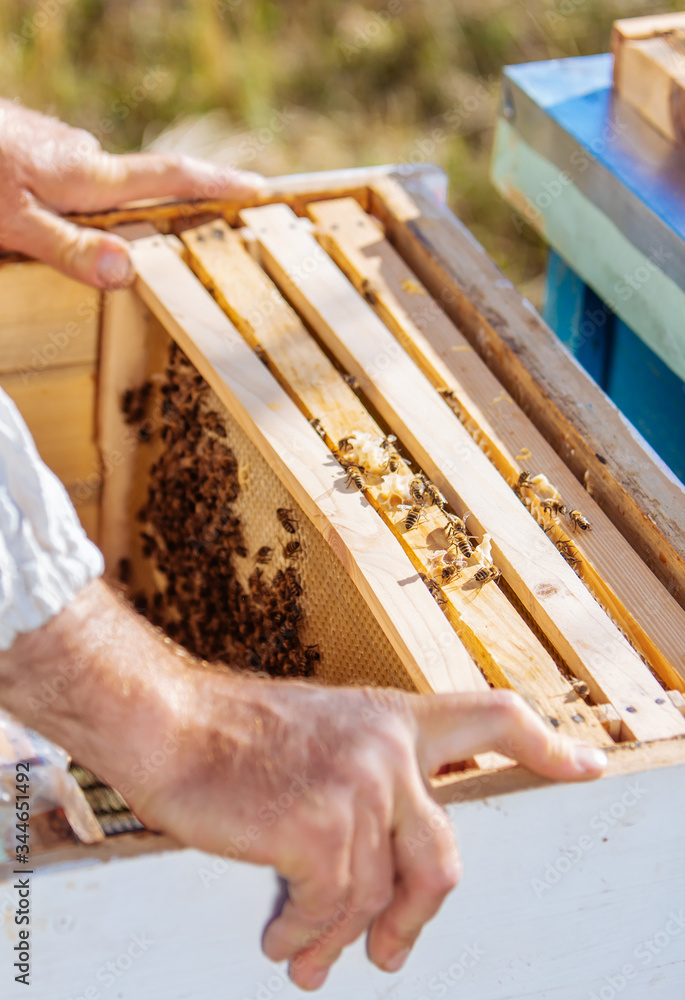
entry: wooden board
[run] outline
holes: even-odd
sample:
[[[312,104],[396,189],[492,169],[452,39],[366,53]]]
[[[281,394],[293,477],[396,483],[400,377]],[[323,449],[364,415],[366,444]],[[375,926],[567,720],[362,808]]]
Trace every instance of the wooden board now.
[[[419,690],[485,690],[486,682],[451,629],[394,537],[368,504],[356,491],[340,491],[340,474],[323,442],[248,346],[205,289],[160,236],[134,242],[132,252],[138,273],[136,288],[146,304],[183,349],[328,543],[356,584]]]
[[[100,546],[100,498],[101,494],[99,490],[93,493],[91,497],[84,501],[80,501],[78,497],[70,494],[73,503],[82,526],[88,536],[96,545]]]
[[[472,511],[474,533],[493,535],[493,555],[506,580],[575,674],[588,683],[595,702],[611,702],[622,717],[624,738],[664,738],[685,732],[684,720],[667,699],[663,689],[611,621],[606,616],[548,538],[534,522],[459,421],[355,289],[286,205],[242,211],[241,217],[255,235],[266,270],[347,371],[359,379],[362,390],[458,512]]]
[[[54,368],[26,381],[19,373],[0,377],[0,385],[16,403],[30,430],[43,460],[69,488],[78,489],[82,500],[96,492],[100,485],[100,464],[94,438],[95,402],[95,370],[93,365],[72,368]]]
[[[27,385],[37,376],[50,368],[94,364],[97,357],[100,293],[96,290],[63,276],[45,264],[7,263],[0,266],[0,300],[2,307],[0,318],[0,373],[17,372],[22,374]]]
[[[393,178],[373,184],[372,212],[383,222],[388,238],[504,386],[579,480],[585,482],[598,504],[681,605],[685,604],[685,490],[656,463],[613,404],[590,379],[452,213],[415,188],[410,191]]]
[[[190,264],[252,348],[258,347],[265,353],[270,369],[307,417],[320,420],[331,444],[353,432],[367,433],[377,438],[384,436],[381,429],[243,245],[239,231],[233,231],[221,219],[182,233],[189,252]],[[464,578],[445,588],[446,612],[460,637],[492,684],[514,688],[547,718],[551,718],[567,732],[602,745],[611,740],[559,672],[553,660],[494,584],[487,585],[476,602],[471,591],[463,589]],[[430,574],[429,554],[441,545],[435,543],[436,534],[444,548],[443,519],[431,512],[410,533],[402,531],[406,512],[378,510],[395,528],[407,552],[422,573]],[[369,486],[367,494],[377,507],[380,487]]]
[[[439,307],[384,236],[380,224],[351,199],[317,202],[308,212],[317,224],[320,242],[401,343],[434,386],[453,389],[462,418],[505,479],[513,486],[523,468],[542,473],[557,487],[569,509],[581,509],[592,525],[591,531],[572,531],[567,521],[560,517],[551,536],[560,541],[571,540],[582,558],[582,578],[667,685],[685,690],[685,612],[664,588],[493,375],[470,344]]]
[[[614,58],[614,86],[617,93],[634,107],[653,125],[673,142],[685,145],[685,15],[681,12],[670,12],[666,14],[619,20],[614,24],[611,47]]]

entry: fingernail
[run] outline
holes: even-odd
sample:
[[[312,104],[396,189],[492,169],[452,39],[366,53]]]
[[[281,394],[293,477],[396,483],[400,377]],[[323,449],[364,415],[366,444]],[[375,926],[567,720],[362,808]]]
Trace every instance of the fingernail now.
[[[131,260],[124,252],[106,251],[99,259],[97,267],[98,278],[105,287],[121,287],[130,283],[134,276],[134,270]]]
[[[329,969],[325,968],[312,973],[304,985],[304,988],[311,990],[319,989],[324,983],[328,977]]]
[[[411,950],[410,948],[406,948],[398,952],[384,963],[384,967],[387,972],[393,973],[399,971],[404,965],[410,954]]]
[[[598,772],[603,770],[607,767],[608,759],[606,753],[600,749],[584,745],[577,745],[573,750],[572,756],[573,761],[577,768],[585,772]]]

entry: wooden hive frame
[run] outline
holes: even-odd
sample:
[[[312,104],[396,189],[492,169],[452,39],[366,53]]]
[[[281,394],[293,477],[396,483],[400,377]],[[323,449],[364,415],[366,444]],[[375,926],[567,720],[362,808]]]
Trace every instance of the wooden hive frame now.
[[[638,773],[656,791],[685,774],[684,493],[449,213],[426,191],[425,176],[414,180],[380,171],[364,178],[324,178],[279,185],[264,205],[145,206],[80,220],[122,230],[131,240],[139,276],[136,290],[104,297],[99,344],[84,362],[98,373],[95,439],[105,475],[93,478],[87,502],[100,513],[90,529],[103,547],[110,573],[132,553],[131,511],[140,502],[139,453],[145,452],[121,415],[121,394],[141,386],[151,370],[164,364],[159,348],[171,335],[340,561],[418,691],[485,689],[489,684],[517,689],[555,727],[611,750],[608,775],[596,785],[555,789],[495,754],[475,759],[466,770],[438,779],[444,803],[460,803],[459,822],[488,827],[488,802],[493,795],[510,819],[556,812],[523,865],[533,871],[535,852],[571,836],[578,809],[591,818],[625,794],[627,775]],[[469,533],[490,536],[502,582],[474,580],[478,567],[472,559],[453,580],[441,582],[438,605],[420,576],[436,578],[435,553],[446,547],[444,513],[427,506],[415,528],[405,530],[406,509],[384,502],[385,476],[368,477],[363,495],[346,487],[337,441],[360,431],[372,437],[397,436],[399,472],[421,469],[440,489],[456,515],[470,511]],[[654,875],[656,860],[648,847],[666,825],[665,848],[683,886],[683,855],[678,855],[678,831],[667,823],[668,803],[654,801],[638,837],[628,837],[623,846],[639,874],[630,886],[617,875],[612,890],[619,905],[632,906]],[[535,490],[513,490],[523,469],[544,474],[569,505],[588,515],[592,530],[575,530],[563,517],[547,518]],[[142,856],[170,845],[145,833],[117,838],[90,856]],[[549,900],[543,876],[530,920],[562,917],[573,898],[572,884]],[[255,908],[263,903],[269,883],[241,874],[254,887]],[[346,991],[362,975],[360,958],[347,967]],[[510,946],[499,938],[493,967],[501,968]],[[563,998],[600,979],[571,979]],[[45,863],[75,854],[61,844],[54,845]],[[661,907],[676,899],[677,891],[664,888],[657,895]],[[596,898],[589,909],[600,923],[605,903]],[[496,881],[485,888],[491,909],[497,905]],[[245,993],[254,974],[245,967],[241,987]],[[182,882],[186,866],[168,857]],[[256,969],[255,943],[245,944]],[[39,266],[11,262],[0,269]],[[600,867],[599,854],[582,862]]]

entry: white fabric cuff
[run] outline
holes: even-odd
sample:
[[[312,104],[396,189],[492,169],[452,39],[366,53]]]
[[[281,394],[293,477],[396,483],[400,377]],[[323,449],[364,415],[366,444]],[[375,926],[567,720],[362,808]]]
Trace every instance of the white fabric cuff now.
[[[44,624],[66,606],[86,583],[102,574],[104,567],[102,555],[94,544],[88,540],[69,497],[61,483],[42,461],[23,419],[7,394],[0,389],[0,649],[9,649],[18,633],[28,632]]]

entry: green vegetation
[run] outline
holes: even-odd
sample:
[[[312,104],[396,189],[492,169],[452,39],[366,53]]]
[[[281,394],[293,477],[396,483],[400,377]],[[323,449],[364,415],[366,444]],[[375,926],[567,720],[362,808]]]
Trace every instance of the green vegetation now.
[[[505,64],[605,51],[614,18],[668,10],[678,5],[611,0],[460,0],[377,0],[361,3],[313,0],[16,0],[0,9],[0,92],[95,132],[108,150],[125,151],[151,143],[174,144],[271,174],[425,158],[448,169],[453,207],[516,282],[528,282],[542,270],[543,248],[531,231],[515,226],[512,213],[489,185],[488,166],[500,71]],[[437,128],[446,133],[437,143],[431,136]],[[181,123],[167,135],[159,135],[174,122]]]

